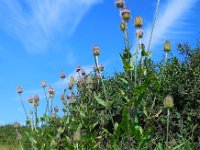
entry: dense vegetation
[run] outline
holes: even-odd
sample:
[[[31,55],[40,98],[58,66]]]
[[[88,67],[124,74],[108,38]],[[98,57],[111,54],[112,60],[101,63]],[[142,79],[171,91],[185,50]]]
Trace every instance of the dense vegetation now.
[[[100,53],[100,49],[97,45],[93,47],[93,53],[95,60],[94,72],[86,73],[84,69],[79,66],[75,69],[78,75],[77,81],[73,76],[69,78],[69,85],[63,89],[60,98],[63,104],[62,108],[52,107],[52,100],[54,100],[55,91],[51,86],[46,93],[46,81],[42,81],[42,87],[44,91],[47,103],[44,115],[39,117],[37,113],[39,98],[37,95],[28,99],[28,101],[33,107],[33,112],[28,115],[22,99],[21,100],[27,119],[27,125],[22,127],[17,122],[12,129],[10,125],[0,128],[0,144],[13,144],[20,145],[21,149],[38,149],[42,150],[51,149],[57,149],[61,150],[66,149],[117,149],[127,150],[134,149],[157,149],[161,150],[166,149],[200,149],[200,115],[198,111],[200,108],[200,46],[199,42],[195,48],[190,48],[189,44],[178,44],[178,50],[181,56],[171,57],[167,57],[171,50],[170,41],[165,41],[164,46],[165,58],[156,64],[151,58],[151,52],[148,46],[146,49],[142,41],[143,32],[141,28],[142,26],[142,17],[136,17],[134,21],[134,25],[136,29],[136,50],[132,55],[131,51],[130,38],[128,34],[128,22],[130,18],[130,11],[124,5],[124,0],[117,0],[116,6],[121,9],[122,22],[120,28],[124,36],[124,51],[120,56],[122,60],[124,71],[115,73],[112,77],[104,77],[104,66],[99,64],[98,60]],[[21,98],[23,93],[22,87],[20,85],[17,90]],[[65,80],[65,74],[61,73],[60,77]],[[59,116],[57,111],[62,111],[63,115]]]

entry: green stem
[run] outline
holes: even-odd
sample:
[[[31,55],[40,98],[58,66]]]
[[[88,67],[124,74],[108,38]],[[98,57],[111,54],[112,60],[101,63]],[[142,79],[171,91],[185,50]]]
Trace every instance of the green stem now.
[[[158,0],[157,3],[157,5],[154,17],[153,25],[151,29],[150,37],[148,45],[148,51],[146,52],[150,52],[150,49],[152,38],[155,25],[158,13],[160,2],[160,0]]]
[[[46,92],[45,88],[43,88],[45,97],[46,99],[47,104],[46,105],[45,113],[46,115],[48,111],[49,113],[49,108],[48,110],[49,106],[49,103]]]
[[[23,107],[23,109],[25,113],[27,119],[28,121],[28,115],[23,102],[21,94],[19,94],[20,96],[21,103]]]
[[[35,114],[35,126],[36,128],[38,123],[37,116],[37,106],[34,106]]]
[[[165,57],[165,65],[167,63],[168,53],[169,52],[166,52]]]
[[[166,144],[168,147],[168,143],[169,131],[169,123],[170,111],[171,110],[167,109],[167,131]]]

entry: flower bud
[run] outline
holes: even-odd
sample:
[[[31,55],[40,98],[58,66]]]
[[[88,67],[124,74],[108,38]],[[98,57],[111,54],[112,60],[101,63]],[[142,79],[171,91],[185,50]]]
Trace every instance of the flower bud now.
[[[100,48],[98,46],[94,46],[93,49],[93,55],[95,56],[99,56],[100,54]]]
[[[17,93],[21,94],[23,91],[22,87],[19,85],[17,89]]]
[[[58,106],[55,106],[54,109],[55,112],[57,113],[59,109],[58,110]]]
[[[60,77],[62,80],[66,78],[64,77],[66,77],[64,72],[61,72],[60,75]]]
[[[139,16],[137,16],[134,21],[134,26],[138,28],[138,27],[142,27],[143,23],[143,19]]]
[[[127,27],[125,23],[121,23],[120,26],[120,30],[123,31],[127,29]]]
[[[164,100],[164,104],[165,108],[167,108],[168,109],[173,107],[174,106],[173,97],[169,95],[167,96],[166,96]]]
[[[123,8],[124,6],[124,0],[116,0],[116,4],[115,2],[117,8]]]
[[[126,22],[128,22],[130,18],[130,10],[126,7],[121,11],[121,15],[122,19]]]
[[[164,44],[164,50],[165,52],[169,52],[171,50],[171,46],[170,41],[166,40]]]
[[[141,39],[143,36],[143,30],[141,29],[137,29],[136,32],[136,37]]]
[[[41,85],[44,89],[47,85],[47,84],[45,80],[44,79],[41,83]]]

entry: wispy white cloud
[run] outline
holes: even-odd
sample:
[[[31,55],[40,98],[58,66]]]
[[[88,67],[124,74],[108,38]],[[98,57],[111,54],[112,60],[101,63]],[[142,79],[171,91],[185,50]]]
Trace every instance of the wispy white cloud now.
[[[103,0],[43,0],[33,0],[35,1],[26,0],[20,1],[22,0],[9,1],[11,0],[2,0],[0,6],[0,28],[6,28],[12,34],[19,39],[27,50],[33,52],[40,52],[48,49],[50,44],[53,42],[53,38],[57,35],[55,34],[63,32],[67,36],[71,35],[74,31],[82,18],[86,13],[90,7],[102,1]]]
[[[198,0],[164,0],[166,1],[161,1],[161,6],[159,10],[159,16],[158,16],[154,31],[153,36],[151,47],[152,50],[157,46],[164,43],[162,42],[167,39],[171,39],[175,40],[180,39],[183,35],[187,34],[191,34],[191,30],[187,30],[186,27],[190,25],[191,21],[191,16],[195,14],[192,10],[193,10]],[[145,32],[145,37],[143,41],[147,44],[149,40],[150,34],[151,26],[149,26],[144,30]]]

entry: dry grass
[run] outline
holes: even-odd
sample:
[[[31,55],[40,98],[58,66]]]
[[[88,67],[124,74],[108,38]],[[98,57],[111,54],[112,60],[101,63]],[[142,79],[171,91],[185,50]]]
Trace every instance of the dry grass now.
[[[20,148],[16,146],[10,146],[4,145],[0,145],[0,150],[20,150]]]

